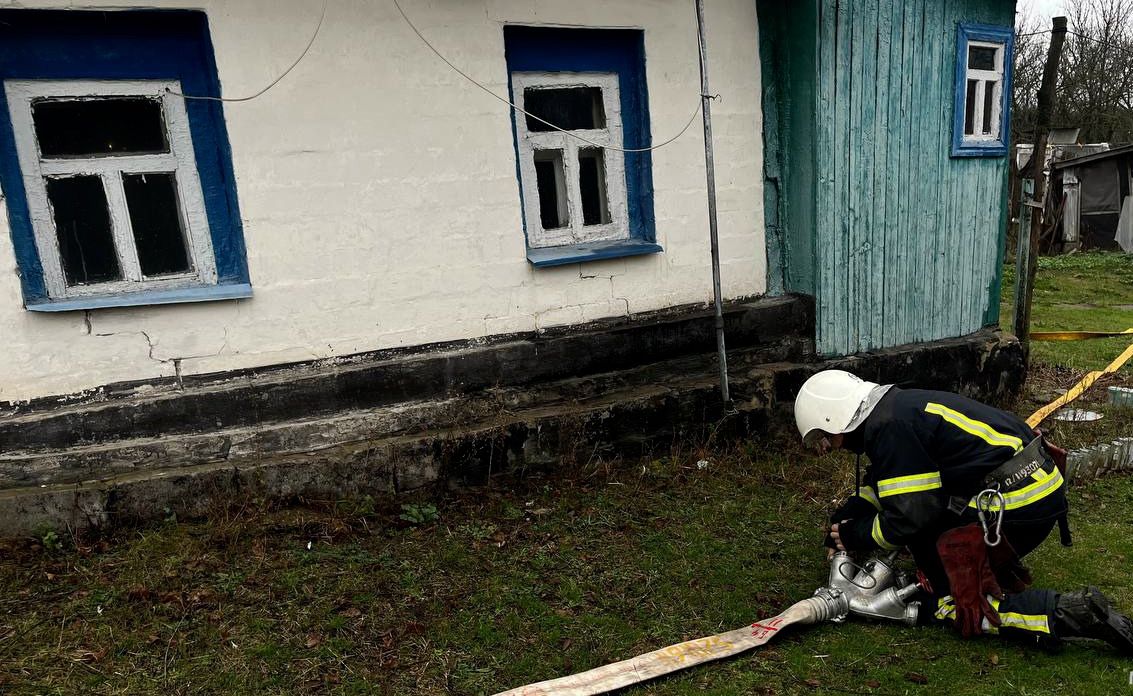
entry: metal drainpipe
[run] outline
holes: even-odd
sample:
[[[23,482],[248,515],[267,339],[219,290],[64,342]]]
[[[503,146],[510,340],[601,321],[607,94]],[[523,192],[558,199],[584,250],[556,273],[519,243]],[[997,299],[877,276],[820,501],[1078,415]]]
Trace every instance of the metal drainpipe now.
[[[707,69],[707,57],[704,24],[703,0],[695,0],[697,19],[702,105],[702,116],[704,132],[710,240],[715,314],[715,326],[718,349],[721,397],[726,406],[730,407],[722,302],[721,277],[719,255],[712,129],[711,124],[711,98]]]

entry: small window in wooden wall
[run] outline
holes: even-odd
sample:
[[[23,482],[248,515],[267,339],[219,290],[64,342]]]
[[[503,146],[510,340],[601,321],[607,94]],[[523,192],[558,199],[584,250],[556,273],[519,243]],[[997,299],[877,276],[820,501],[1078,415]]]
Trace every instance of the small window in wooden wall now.
[[[1011,67],[1013,31],[1010,27],[1002,27],[962,23],[958,26],[954,120],[952,157],[1002,156],[1007,153],[1008,144]]]

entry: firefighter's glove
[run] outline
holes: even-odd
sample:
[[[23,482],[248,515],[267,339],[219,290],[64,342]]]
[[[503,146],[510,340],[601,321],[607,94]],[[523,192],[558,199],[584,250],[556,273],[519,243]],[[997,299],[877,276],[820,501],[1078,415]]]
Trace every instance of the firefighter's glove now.
[[[851,552],[868,551],[877,547],[872,538],[872,530],[873,516],[843,520],[838,523],[839,539],[846,550]]]
[[[856,518],[870,517],[875,511],[871,503],[861,497],[854,495],[849,498],[830,515],[829,525],[840,524],[840,530],[845,528],[847,521]],[[824,546],[831,549],[836,549],[837,545],[832,535],[828,533],[824,540]],[[843,545],[845,545],[844,532],[841,532]]]
[[[990,566],[1001,589],[1007,593],[1020,593],[1033,583],[1030,571],[1022,562],[1006,537],[1001,537],[1000,543],[993,547],[987,547]]]
[[[983,531],[979,525],[973,524],[945,531],[937,540],[937,550],[950,583],[955,609],[955,625],[964,637],[982,634],[981,620],[986,618],[991,626],[998,626],[1002,623],[999,616],[988,600],[988,594],[1001,599],[1003,594],[990,567],[987,548],[983,538]]]

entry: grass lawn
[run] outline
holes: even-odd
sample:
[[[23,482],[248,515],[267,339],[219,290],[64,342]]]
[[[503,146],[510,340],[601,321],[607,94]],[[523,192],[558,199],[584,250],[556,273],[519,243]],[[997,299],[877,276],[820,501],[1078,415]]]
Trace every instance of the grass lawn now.
[[[1133,255],[1108,252],[1090,252],[1078,254],[1040,258],[1032,301],[1032,331],[1073,330],[1100,331],[1118,331],[1133,328]],[[1057,365],[1083,372],[1102,368],[1133,341],[1132,336],[1069,342],[1035,341],[1033,356],[1037,362]],[[1013,320],[1015,271],[1009,264],[1005,269],[1001,307],[1001,325],[1010,330]],[[1122,369],[1125,377],[1133,377],[1133,360]]]
[[[1133,327],[1133,255],[1107,252],[1091,252],[1040,258],[1033,297],[1032,331],[1071,330],[1098,331],[1119,331]],[[1103,369],[1133,342],[1133,336],[1078,341],[1031,341],[1031,364],[1026,392],[1015,408],[1024,417],[1057,397],[1091,371]],[[1133,359],[1116,373],[1103,377],[1071,406],[1102,412],[1103,421],[1070,423],[1049,419],[1042,426],[1051,430],[1056,441],[1074,447],[1133,434],[1133,409],[1110,407],[1107,402],[1107,386],[1133,387]],[[1005,266],[1000,324],[1008,331],[1012,330],[1015,274],[1013,265]]]
[[[816,459],[799,450],[791,430],[777,429],[763,440],[738,447],[678,447],[668,456],[633,462],[593,462],[580,471],[496,478],[490,488],[332,504],[306,500],[278,510],[250,502],[217,509],[208,521],[167,521],[149,527],[79,540],[56,534],[0,545],[0,694],[256,693],[483,694],[560,676],[769,617],[824,583],[827,563],[820,544],[827,512],[852,481],[852,461],[842,455]],[[1070,645],[1056,655],[990,638],[963,642],[948,629],[856,622],[798,629],[750,653],[629,690],[630,694],[1062,694],[1127,694],[1133,663],[1102,646]],[[1117,477],[1077,485],[1071,494],[1076,546],[1065,550],[1052,538],[1030,558],[1038,585],[1067,590],[1091,582],[1133,611],[1133,478]],[[1133,289],[1114,258],[1081,254],[1072,270],[1044,266],[1039,287],[1072,287],[1058,272],[1084,282],[1054,301],[1037,293],[1036,328],[1124,329],[1117,305],[1133,302]],[[1098,345],[1036,344],[1037,365],[1020,413],[1042,403],[1042,392],[1065,388],[1121,350]],[[1102,422],[1055,426],[1062,440],[1080,444],[1130,430],[1128,416],[1099,405],[1094,392],[1084,401],[1105,411]],[[1050,312],[1067,297],[1083,307],[1055,319]],[[1107,289],[1103,302],[1088,283]]]
[[[51,552],[21,544],[8,550],[0,572],[0,693],[275,693],[482,694],[566,674],[770,616],[823,583],[826,565],[820,541],[829,503],[852,477],[849,460],[767,449],[767,444],[711,455],[704,470],[694,464],[703,453],[586,470],[569,477],[499,480],[498,489],[434,498],[438,519],[415,525],[401,520],[392,500],[368,501],[360,508],[235,509],[211,522],[165,524]],[[801,629],[743,657],[705,666],[630,691],[639,694],[940,693],[1110,694],[1125,688],[1133,662],[1102,648],[1071,646],[1056,656],[990,639],[963,642],[943,628],[850,622]],[[1051,538],[1032,562],[1040,585],[1065,588],[1096,582],[1126,607],[1133,608],[1128,572],[1133,559],[1133,479],[1109,479],[1079,488],[1074,494],[1075,548],[1063,549]]]

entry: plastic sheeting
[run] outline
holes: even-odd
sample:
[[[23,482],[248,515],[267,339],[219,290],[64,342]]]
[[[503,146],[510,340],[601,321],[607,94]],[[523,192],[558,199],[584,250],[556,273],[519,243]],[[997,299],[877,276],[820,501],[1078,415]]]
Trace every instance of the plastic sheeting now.
[[[1128,253],[1133,253],[1133,196],[1126,196],[1124,199],[1114,239],[1124,252]]]

